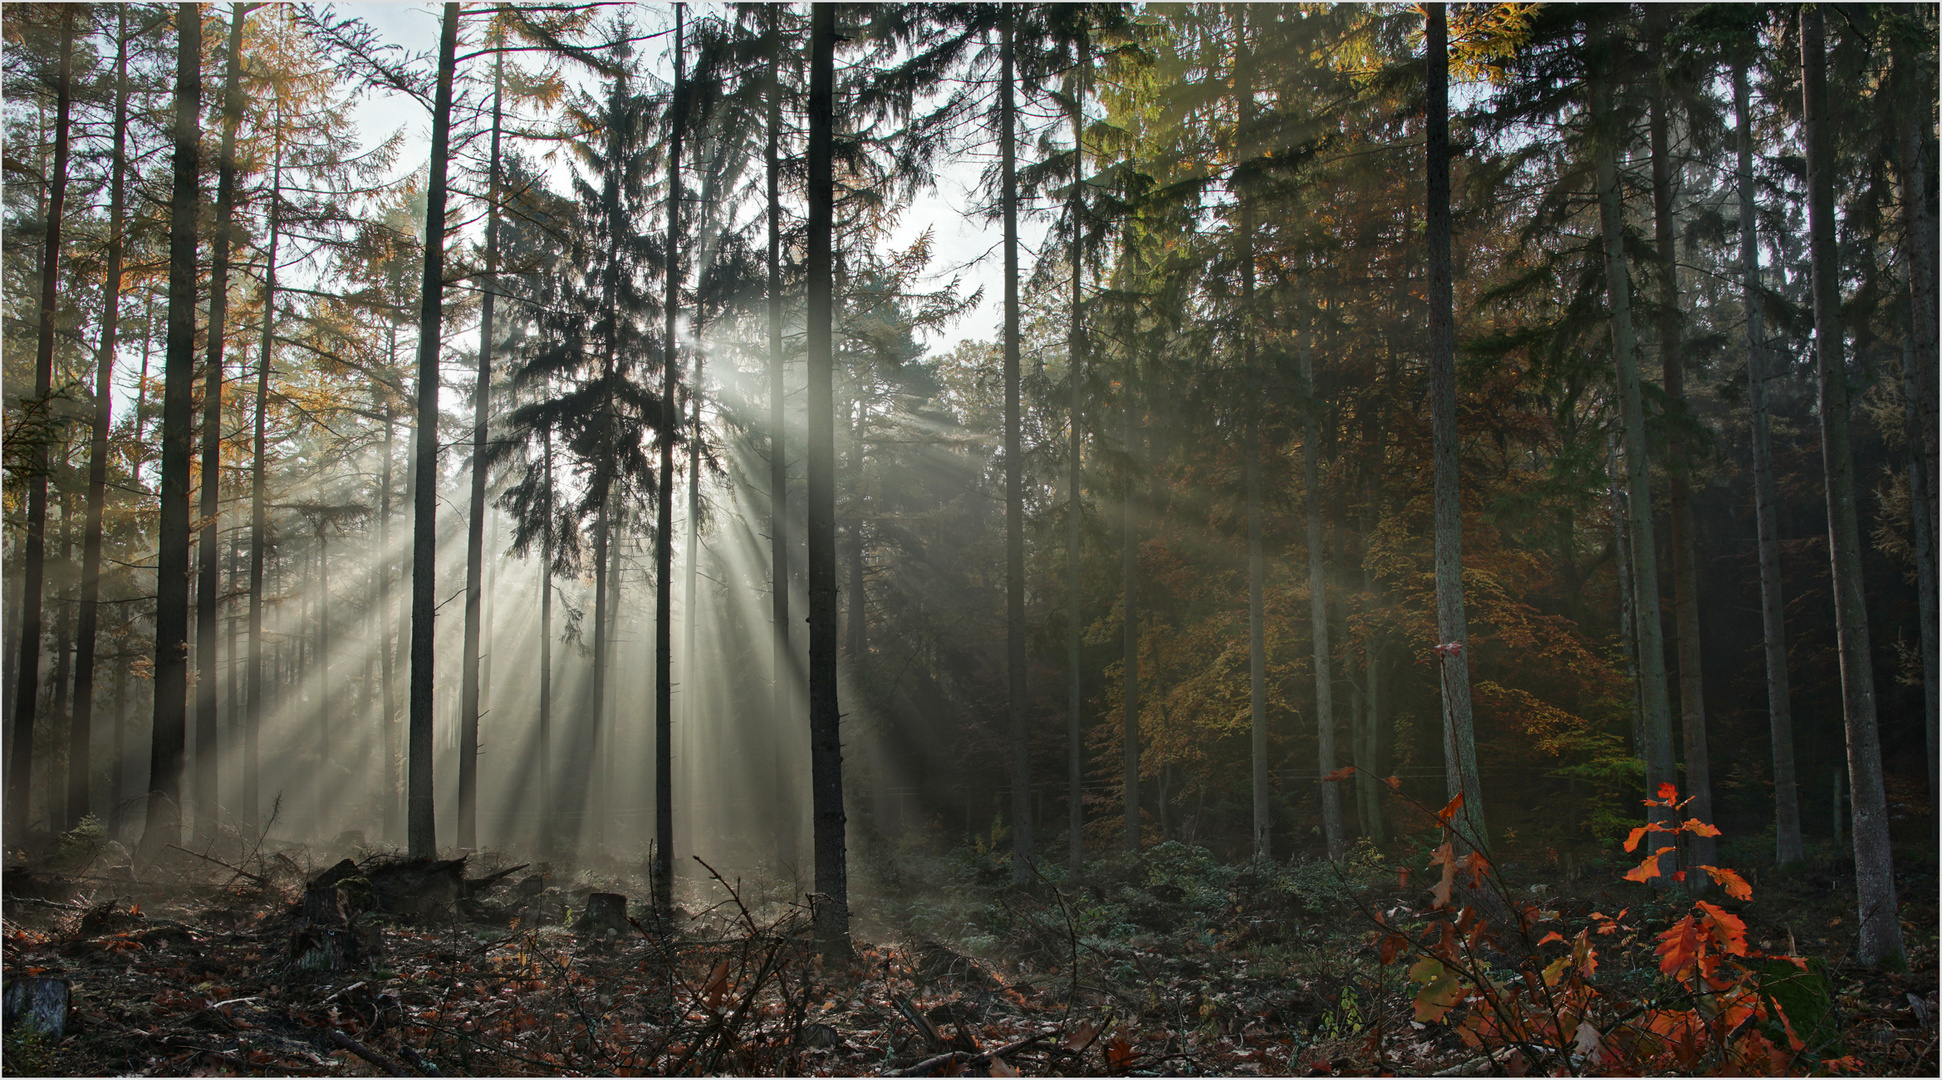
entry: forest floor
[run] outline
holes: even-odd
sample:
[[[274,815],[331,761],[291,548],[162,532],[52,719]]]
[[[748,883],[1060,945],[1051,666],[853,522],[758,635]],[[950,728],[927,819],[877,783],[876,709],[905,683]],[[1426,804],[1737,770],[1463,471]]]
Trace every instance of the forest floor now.
[[[360,851],[182,854],[134,868],[120,848],[86,836],[29,861],[10,851],[4,906],[4,980],[62,979],[73,995],[60,1036],[10,1030],[3,1045],[6,1075],[1125,1075],[1516,1074],[1524,1058],[1468,1048],[1455,1023],[1417,1021],[1407,963],[1380,963],[1376,917],[1401,925],[1424,909],[1428,890],[1398,872],[1428,865],[1427,853],[1387,858],[1365,845],[1343,861],[1232,865],[1176,842],[1089,864],[1077,883],[1050,867],[1032,886],[1012,886],[1004,856],[969,847],[944,854],[879,849],[859,859],[853,959],[819,952],[806,913],[783,886],[728,884],[696,864],[679,884],[674,925],[662,931],[647,911],[641,865],[523,866],[494,852],[476,854],[414,900],[395,889],[396,855]],[[1796,1069],[1845,1054],[1863,1075],[1937,1074],[1937,885],[1932,860],[1906,873],[1901,885],[1911,971],[1885,974],[1851,964],[1852,894],[1836,866],[1758,877],[1750,903],[1715,899],[1745,920],[1749,947],[1822,960],[1828,980],[1824,1019],[1795,1019],[1817,1044]],[[1621,880],[1622,863],[1583,865],[1564,881],[1557,865],[1505,853],[1499,874],[1512,904],[1529,895],[1546,928],[1571,933],[1596,911],[1623,912],[1597,967],[1599,992],[1614,1001],[1663,1002],[1680,995],[1655,964],[1653,941],[1691,902]],[[589,914],[589,893],[626,895],[627,924],[601,924]],[[305,887],[344,854],[360,860],[323,891]],[[1594,1064],[1566,1055],[1552,1065],[1597,1072]]]

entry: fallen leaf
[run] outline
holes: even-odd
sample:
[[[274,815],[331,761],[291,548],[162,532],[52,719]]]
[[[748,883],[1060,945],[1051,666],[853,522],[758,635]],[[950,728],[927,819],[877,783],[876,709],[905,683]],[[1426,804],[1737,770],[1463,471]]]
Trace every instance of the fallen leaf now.
[[[713,971],[703,993],[707,1007],[711,1009],[720,1009],[726,996],[729,967],[729,959],[723,958]]]

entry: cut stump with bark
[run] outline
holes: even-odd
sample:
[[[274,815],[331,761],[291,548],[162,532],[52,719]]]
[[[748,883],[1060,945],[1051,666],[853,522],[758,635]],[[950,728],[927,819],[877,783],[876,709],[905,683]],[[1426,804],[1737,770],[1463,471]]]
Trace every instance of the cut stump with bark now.
[[[4,1027],[6,1031],[36,1034],[56,1041],[64,1036],[66,1018],[72,996],[69,981],[60,978],[24,977],[8,980],[4,992]]]
[[[615,893],[596,892],[589,894],[585,911],[575,922],[572,928],[575,933],[584,936],[618,936],[629,931],[630,927],[626,915],[626,896]]]

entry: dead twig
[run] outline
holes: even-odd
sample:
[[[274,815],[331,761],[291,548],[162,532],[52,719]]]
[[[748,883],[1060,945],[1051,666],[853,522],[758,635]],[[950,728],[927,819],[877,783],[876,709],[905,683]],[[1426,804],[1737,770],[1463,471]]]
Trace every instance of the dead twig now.
[[[933,1057],[901,1070],[895,1070],[882,1074],[887,1077],[903,1077],[928,1076],[953,1064],[958,1064],[968,1068],[987,1064],[993,1059],[1023,1050],[1050,1037],[1051,1032],[1044,1032],[1003,1046],[979,1052],[954,1051]]]
[[[335,1029],[328,1029],[325,1034],[339,1046],[383,1070],[388,1076],[401,1077],[414,1075],[404,1065],[378,1052]]]
[[[437,1067],[420,1055],[417,1050],[408,1044],[401,1044],[400,1051],[407,1061],[423,1075],[430,1077],[438,1077],[442,1075]]]
[[[261,887],[268,888],[270,883],[267,878],[241,868],[209,855],[193,851],[174,844],[167,844],[168,848],[214,864],[233,871],[240,876],[249,878],[254,881]]]

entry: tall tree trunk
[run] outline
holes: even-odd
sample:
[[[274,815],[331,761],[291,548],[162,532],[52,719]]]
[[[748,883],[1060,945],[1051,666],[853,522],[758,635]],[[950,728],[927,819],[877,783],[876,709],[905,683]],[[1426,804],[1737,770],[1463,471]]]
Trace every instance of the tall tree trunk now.
[[[1824,17],[1819,6],[1806,6],[1801,12],[1803,115],[1808,181],[1809,238],[1812,264],[1815,348],[1820,378],[1820,413],[1833,585],[1847,743],[1853,841],[1860,920],[1858,957],[1863,963],[1898,970],[1906,968],[1890,849],[1855,496],[1852,452],[1848,425],[1849,393],[1841,318],[1834,206],[1832,149],[1828,130]]]
[[[1903,228],[1903,259],[1910,300],[1910,351],[1904,374],[1908,415],[1911,489],[1915,499],[1914,528],[1918,575],[1929,788],[1933,813],[1942,813],[1942,786],[1938,786],[1938,715],[1942,713],[1938,700],[1937,584],[1936,579],[1938,455],[1937,320],[1937,225],[1929,204],[1927,118],[1936,93],[1924,67],[1909,53],[1908,42],[1898,34],[1891,43],[1898,85],[1896,114],[1897,160]],[[1901,6],[1910,18],[1920,11],[1914,4]],[[1929,25],[1924,21],[1913,29],[1924,30]]]
[[[835,8],[826,4],[812,6],[810,16],[807,169],[807,302],[806,309],[807,405],[807,552],[810,645],[809,695],[815,883],[820,898],[814,909],[819,937],[834,954],[850,954],[844,806],[837,673],[837,589],[836,585],[833,378],[833,226],[834,188],[833,169]]]
[[[1254,326],[1255,283],[1254,212],[1251,193],[1244,188],[1236,193],[1239,206],[1239,260],[1241,277],[1241,329],[1245,386],[1244,485],[1245,489],[1248,610],[1251,787],[1253,857],[1259,860],[1271,859],[1271,814],[1269,787],[1261,495],[1259,398],[1262,381],[1258,370]],[[1233,7],[1237,40],[1234,78],[1238,112],[1233,151],[1234,166],[1238,174],[1248,151],[1244,129],[1254,121],[1253,68],[1245,6]],[[1339,802],[1333,828],[1326,829],[1331,853],[1339,839]],[[1318,674],[1318,701],[1327,701],[1327,677]],[[1326,663],[1326,629],[1315,648]],[[1329,822],[1327,798],[1333,791],[1324,789],[1324,822]],[[1332,757],[1332,743],[1324,742],[1324,754]],[[1322,711],[1317,717],[1331,717],[1332,713]]]
[[[477,848],[477,770],[480,700],[480,671],[483,547],[487,470],[483,463],[489,422],[499,217],[499,177],[503,89],[503,51],[494,59],[494,89],[488,172],[487,212],[478,368],[473,391],[474,423],[467,539],[466,594],[463,635],[457,826],[457,843],[462,852]]]
[[[1433,438],[1435,583],[1447,793],[1451,798],[1462,797],[1460,841],[1481,846],[1488,843],[1475,750],[1463,599],[1461,548],[1462,521],[1459,488],[1459,435],[1456,422],[1455,335],[1452,289],[1447,30],[1445,4],[1427,4],[1429,92],[1427,110],[1427,231],[1431,398]]]
[[[316,634],[317,712],[316,735],[318,747],[318,765],[312,776],[312,792],[315,803],[310,824],[313,831],[320,836],[333,835],[324,825],[335,809],[326,778],[328,767],[334,760],[331,727],[331,703],[335,684],[329,675],[332,657],[329,619],[331,593],[328,566],[328,520],[323,518],[317,524],[317,625]]]
[[[682,664],[683,678],[683,756],[688,758],[689,776],[694,778],[708,748],[699,744],[696,727],[701,706],[700,689],[703,681],[697,655],[698,626],[699,482],[701,451],[704,351],[701,345],[702,323],[701,301],[697,295],[690,335],[694,341],[690,394],[690,414],[688,426],[687,492],[684,525],[682,626],[683,630]],[[705,243],[697,245],[697,280],[705,271]],[[703,206],[709,203],[708,186],[705,182],[702,189]]]
[[[788,476],[785,407],[782,282],[780,268],[781,220],[780,171],[781,91],[779,67],[782,46],[778,26],[780,6],[765,8],[768,49],[765,158],[767,194],[767,325],[769,352],[770,510],[772,594],[772,734],[770,750],[773,792],[778,804],[775,850],[779,864],[793,862],[799,851],[796,790],[788,750],[794,715],[789,613],[788,528]]]
[[[377,624],[380,659],[382,784],[383,797],[382,834],[388,842],[396,842],[400,825],[399,745],[395,693],[395,612],[392,584],[394,564],[391,536],[394,436],[393,387],[386,386],[381,391],[384,397],[384,442],[380,481],[379,530],[379,578],[376,595],[379,614]],[[389,370],[395,371],[395,325],[389,328]]]
[[[113,398],[113,364],[117,340],[123,274],[127,123],[129,87],[126,70],[129,39],[126,8],[117,8],[115,79],[115,114],[111,148],[109,228],[100,340],[96,355],[96,377],[77,635],[74,704],[70,733],[67,820],[75,824],[89,811],[92,729],[103,518]]]
[[[1624,211],[1616,168],[1616,131],[1600,130],[1596,137],[1596,177],[1600,196],[1601,222],[1613,348],[1622,415],[1632,562],[1634,630],[1638,660],[1647,790],[1655,796],[1661,785],[1673,781],[1673,766],[1650,477],[1636,341],[1631,311],[1629,273],[1623,248],[1622,229]],[[1593,124],[1611,124],[1610,73],[1595,72],[1590,89]],[[1656,822],[1667,820],[1668,808],[1655,805],[1647,815]]]
[[[1683,388],[1682,309],[1678,284],[1674,227],[1674,178],[1668,145],[1670,82],[1663,53],[1669,19],[1667,6],[1654,5],[1647,9],[1652,51],[1659,73],[1659,92],[1649,99],[1649,133],[1655,240],[1659,257],[1657,329],[1661,353],[1663,389],[1676,422],[1668,434],[1666,470],[1669,556],[1673,575],[1676,643],[1684,758],[1682,794],[1693,800],[1685,813],[1707,823],[1714,823],[1704,702],[1698,588],[1691,502],[1689,453],[1679,423],[1689,416]],[[1711,836],[1688,834],[1686,853],[1694,864],[1717,864],[1716,844]],[[1686,880],[1689,891],[1704,892],[1711,878],[1697,873]]]
[[[175,148],[170,219],[169,275],[163,405],[155,637],[153,726],[147,815],[142,847],[156,853],[181,839],[181,786],[185,743],[190,520],[188,499],[191,458],[194,350],[199,141],[201,24],[198,4],[181,3],[175,14],[178,39],[175,102]]]
[[[603,744],[607,710],[607,694],[611,593],[614,582],[609,571],[608,550],[614,544],[611,499],[602,499],[596,513],[593,559],[595,593],[589,703],[578,741],[580,759],[571,773],[583,778],[584,792],[581,802],[581,826],[577,835],[582,842],[591,841],[597,845],[604,836],[604,820],[599,803],[605,796],[598,783],[606,773],[600,755],[607,749]]]
[[[846,648],[853,671],[857,670],[867,649],[866,604],[864,585],[864,557],[862,523],[862,472],[864,461],[861,440],[861,431],[866,407],[863,398],[866,391],[859,376],[853,410],[846,408],[849,461],[846,471],[851,479],[853,495],[851,520],[846,530],[849,541],[844,559],[848,585],[845,598],[849,610],[845,628]]]
[[[437,429],[449,143],[459,6],[456,2],[444,5],[432,123],[432,137],[420,294],[416,434],[413,493],[412,605],[410,659],[408,802],[407,827],[409,856],[427,860],[436,854],[435,806],[433,797],[436,576],[435,572],[438,433]]]
[[[1084,767],[1081,634],[1082,602],[1079,555],[1083,507],[1082,464],[1084,385],[1087,346],[1084,315],[1083,272],[1085,154],[1084,149],[1085,104],[1090,66],[1089,40],[1082,28],[1077,44],[1071,110],[1074,144],[1073,177],[1068,199],[1068,216],[1072,227],[1069,350],[1070,403],[1069,410],[1067,561],[1068,612],[1066,634],[1068,661],[1068,856],[1069,878],[1076,881],[1083,869],[1084,841],[1083,775]]]
[[[558,842],[553,790],[552,737],[551,727],[552,685],[553,516],[554,510],[551,427],[542,427],[542,458],[544,493],[540,579],[541,591],[540,681],[539,688],[538,725],[540,783],[540,819],[539,836],[542,847],[550,851]]]
[[[1138,476],[1136,467],[1128,471],[1122,506],[1121,577],[1122,605],[1122,749],[1123,825],[1122,848],[1133,853],[1140,849],[1139,789],[1140,767],[1139,636],[1137,612],[1137,585],[1138,551],[1135,493]],[[1137,460],[1136,389],[1138,385],[1137,359],[1129,350],[1127,378],[1123,396],[1122,445],[1130,464]]]
[[[1763,635],[1769,707],[1775,817],[1776,866],[1786,867],[1804,864],[1796,779],[1774,472],[1770,433],[1769,381],[1772,377],[1762,331],[1756,206],[1752,166],[1753,140],[1747,81],[1747,60],[1736,60],[1732,74],[1737,134],[1737,180],[1740,220],[1740,252],[1743,306],[1747,337],[1748,389],[1762,604]]]
[[[683,32],[684,4],[675,4],[674,81],[669,107],[673,119],[669,158],[667,271],[664,307],[664,359],[661,431],[659,435],[659,500],[655,552],[656,607],[655,708],[656,843],[652,871],[653,909],[664,918],[671,917],[673,857],[672,740],[672,452],[678,429],[678,357],[676,326],[681,278],[679,256],[681,187],[681,154],[685,123]]]
[[[616,768],[613,754],[607,748],[617,746],[618,709],[617,694],[609,691],[604,697],[605,708],[595,716],[598,726],[599,769],[593,785],[598,793],[598,813],[594,833],[597,843],[606,844],[608,824],[619,804],[615,783]],[[616,687],[613,677],[618,621],[622,609],[621,540],[624,534],[625,518],[616,510],[609,521],[606,548],[607,613],[604,622],[604,647],[599,664],[602,682],[610,691]]]
[[[239,822],[246,831],[256,831],[260,812],[259,738],[268,703],[263,662],[263,595],[265,560],[269,543],[267,488],[267,408],[269,380],[274,350],[283,145],[280,136],[276,142],[267,214],[261,350],[253,403],[250,563],[248,574],[247,685],[243,724]],[[382,521],[387,529],[389,520],[390,416],[387,406],[385,505]],[[395,805],[387,806],[387,838],[396,838]],[[385,610],[389,619],[389,546],[386,532]],[[390,331],[390,350],[395,367],[395,323]],[[278,133],[283,129],[280,108],[275,118]],[[389,658],[387,654],[387,691],[389,686]]]
[[[223,381],[229,264],[236,196],[235,137],[243,106],[241,85],[241,47],[245,5],[232,3],[222,110],[223,130],[219,157],[215,229],[212,239],[211,285],[204,380],[199,515],[202,523],[197,543],[196,644],[197,661],[193,830],[198,844],[213,841],[218,821],[218,605],[220,598],[219,512],[220,508]]]
[[[53,465],[47,440],[32,450],[35,465],[28,481],[27,517],[23,555],[19,650],[5,812],[9,836],[19,837],[29,824],[35,715],[37,711],[47,506],[47,479]],[[40,410],[50,406],[58,282],[67,181],[75,7],[61,7],[61,33],[56,90],[54,153],[43,250],[34,400]]]
[[[1312,350],[1305,335],[1296,344],[1306,396],[1303,455],[1305,544],[1307,552],[1316,705],[1318,770],[1323,777],[1336,771],[1336,722],[1333,701],[1332,657],[1327,610],[1327,580],[1324,556],[1325,542],[1320,510],[1321,492],[1319,473],[1319,399],[1315,391]],[[1346,850],[1339,783],[1323,783],[1319,792],[1325,848],[1330,859],[1342,857]]]
[[[57,600],[54,633],[54,661],[50,679],[51,691],[50,716],[57,725],[67,715],[71,657],[73,605]],[[69,492],[63,491],[58,498],[60,517],[58,566],[72,568],[75,515],[75,500]],[[55,770],[51,761],[44,787],[48,821],[53,828],[60,829],[65,818],[65,794],[57,783]]]
[[[999,132],[1004,256],[1004,330],[1006,546],[1007,658],[1013,828],[1012,882],[1022,884],[1031,880],[1034,855],[1032,819],[1025,637],[1022,450],[1020,444],[1020,317],[1017,290],[1018,266],[1016,148],[1016,113],[1014,79],[1015,34],[1013,9],[1005,7],[1001,14]]]

